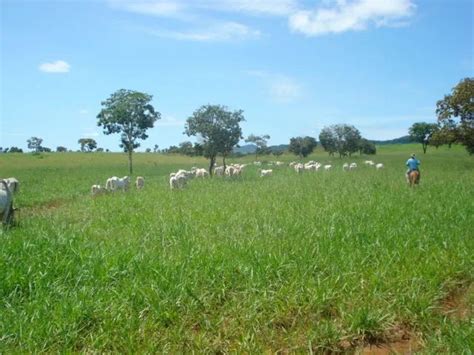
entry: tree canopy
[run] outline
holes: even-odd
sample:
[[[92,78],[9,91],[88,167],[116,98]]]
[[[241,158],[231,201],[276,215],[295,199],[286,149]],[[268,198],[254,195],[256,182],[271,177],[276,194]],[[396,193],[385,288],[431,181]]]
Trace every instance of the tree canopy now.
[[[351,125],[345,124],[336,124],[322,129],[319,138],[324,149],[331,155],[338,151],[340,157],[344,156],[348,154],[349,156],[359,150],[359,144],[362,137],[358,129]]]
[[[422,143],[423,152],[426,153],[427,147],[430,141],[431,137],[438,129],[438,126],[439,125],[425,122],[417,122],[412,125],[409,129],[409,133],[413,140],[418,143]]]
[[[90,138],[82,138],[78,140],[78,144],[80,144],[81,148],[80,148],[83,152],[85,151],[90,152],[97,148],[97,143],[94,139]]]
[[[317,146],[317,142],[315,138],[308,136],[304,136],[306,137],[294,137],[290,139],[289,150],[291,152],[301,157],[305,157],[312,153],[316,147]]]
[[[210,159],[209,173],[212,175],[212,171],[217,154],[222,154],[225,167],[225,157],[231,153],[234,146],[236,146],[242,137],[242,131],[240,126],[240,122],[245,121],[242,110],[230,112],[226,106],[216,105],[203,105],[192,114],[187,120],[185,126],[185,133],[189,136],[198,136],[200,140],[200,144],[204,156]]]
[[[43,139],[38,137],[31,137],[31,138],[27,140],[27,143],[28,149],[34,150],[36,153],[40,153],[43,149],[43,148],[41,145],[43,141]]]
[[[101,103],[102,109],[97,116],[98,120],[98,126],[103,126],[103,133],[108,135],[117,133],[121,133],[121,141],[120,146],[126,152],[128,152],[129,160],[129,173],[133,174],[132,159],[132,154],[135,149],[140,146],[137,140],[144,140],[148,138],[146,131],[154,126],[154,124],[161,116],[150,103],[152,99],[152,95],[135,91],[120,89],[114,93],[105,101]]]
[[[470,154],[474,154],[474,78],[465,78],[458,83],[452,90],[452,94],[443,96],[445,97],[437,102],[437,108],[436,112],[438,116],[438,120],[442,125],[442,136],[450,142],[458,141],[465,146]],[[458,118],[459,122],[454,121]]]
[[[259,158],[258,157],[258,154],[265,154],[267,150],[267,143],[269,138],[270,140],[270,136],[266,134],[258,136],[253,134],[250,134],[245,140],[245,142],[254,144],[258,147],[257,148],[255,152],[255,159]]]

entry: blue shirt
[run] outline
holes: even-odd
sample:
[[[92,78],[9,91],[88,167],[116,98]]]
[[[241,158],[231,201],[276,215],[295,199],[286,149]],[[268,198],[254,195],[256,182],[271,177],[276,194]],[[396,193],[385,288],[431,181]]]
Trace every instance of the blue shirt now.
[[[418,170],[418,166],[421,164],[420,161],[414,158],[407,159],[406,166],[408,166],[410,170]]]

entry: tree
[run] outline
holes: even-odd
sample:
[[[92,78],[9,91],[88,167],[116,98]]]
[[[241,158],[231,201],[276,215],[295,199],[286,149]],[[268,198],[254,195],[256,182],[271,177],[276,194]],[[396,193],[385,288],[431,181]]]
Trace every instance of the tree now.
[[[376,154],[376,147],[374,143],[364,138],[361,138],[359,142],[359,153],[361,154],[372,155]]]
[[[154,153],[158,152],[159,146],[158,144],[155,144],[153,150]]]
[[[78,142],[81,146],[81,151],[83,152],[85,151],[90,152],[97,148],[97,143],[94,139],[90,138],[82,138],[78,140]]]
[[[67,148],[63,146],[59,146],[56,148],[56,152],[67,152]]]
[[[188,141],[183,142],[179,143],[179,153],[185,155],[189,156],[193,156],[194,154],[194,150],[192,142]]]
[[[312,153],[316,147],[317,143],[316,139],[312,137],[307,136],[305,137],[294,137],[290,139],[289,150],[291,152],[301,157],[305,157]]]
[[[330,127],[324,127],[320,133],[319,138],[321,145],[326,152],[328,152],[329,155],[333,156],[336,151],[337,153],[336,139]]]
[[[152,149],[151,151],[151,148],[146,148],[145,152],[147,153],[151,153]]]
[[[430,139],[432,135],[438,128],[437,124],[433,124],[424,122],[417,122],[412,125],[409,129],[409,133],[412,138],[415,142],[421,143],[423,148],[423,152],[426,153],[427,147],[429,143]]]
[[[263,154],[266,152],[267,148],[267,142],[270,137],[269,135],[263,135],[259,136],[252,134],[245,139],[245,142],[255,144],[257,147],[255,153],[255,160],[257,160],[258,156],[259,153]]]
[[[5,152],[7,152],[7,151],[11,153],[23,153],[23,150],[22,149],[15,146],[12,146],[8,151],[8,148],[6,148]]]
[[[328,151],[331,156],[336,152],[338,152],[340,157],[353,154],[359,150],[359,146],[361,138],[362,138],[358,129],[351,125],[345,124],[336,124],[322,129],[320,136],[321,143],[327,152]]]
[[[454,133],[457,141],[464,145],[470,154],[474,154],[474,78],[465,78],[458,83],[452,90],[452,95],[445,95],[445,97],[437,102],[437,108],[436,112],[438,116],[438,121],[444,124],[443,128],[447,126],[453,128],[454,126],[457,130],[451,130],[451,141]],[[454,121],[454,118],[459,119],[459,122]]]
[[[224,168],[225,166],[225,157],[231,153],[233,148],[239,141],[242,137],[242,131],[240,126],[240,122],[245,121],[242,110],[238,110],[233,112],[229,111],[226,106],[216,105],[203,105],[193,113],[193,115],[187,119],[185,126],[185,133],[189,136],[194,136],[198,135],[200,139],[200,144],[203,149],[203,155],[210,160],[209,172],[212,176],[212,171],[216,160],[217,154],[222,154]]]
[[[28,149],[34,150],[35,153],[40,153],[42,149],[41,143],[42,145],[43,139],[41,138],[35,137],[31,137],[31,138],[27,140],[28,145]]]
[[[106,135],[120,133],[121,135],[121,142],[120,146],[128,155],[130,176],[133,172],[132,161],[132,154],[135,149],[140,146],[137,140],[144,140],[149,137],[146,133],[147,129],[152,128],[154,124],[161,116],[150,103],[152,96],[147,94],[135,91],[120,89],[114,93],[105,101],[101,103],[103,108],[97,116],[98,120],[98,126],[102,126]]]

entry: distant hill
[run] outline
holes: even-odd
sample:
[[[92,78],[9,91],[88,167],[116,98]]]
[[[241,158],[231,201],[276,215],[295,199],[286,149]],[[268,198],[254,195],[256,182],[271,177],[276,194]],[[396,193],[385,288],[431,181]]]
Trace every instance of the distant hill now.
[[[377,145],[399,144],[406,144],[413,143],[413,141],[409,135],[408,135],[389,140],[369,140],[372,142]]]
[[[253,144],[247,144],[239,147],[235,147],[233,150],[234,153],[247,154],[254,154],[257,148],[257,146]]]

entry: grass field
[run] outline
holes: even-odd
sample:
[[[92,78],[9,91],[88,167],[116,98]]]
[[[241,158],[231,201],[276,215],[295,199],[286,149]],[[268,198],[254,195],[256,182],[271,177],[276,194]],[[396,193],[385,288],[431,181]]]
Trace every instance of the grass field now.
[[[127,175],[126,155],[110,153],[20,154],[0,154],[0,172],[3,177],[15,176],[22,184],[16,199],[19,225],[0,234],[0,353],[75,351],[160,352],[304,352],[357,351],[370,344],[411,343],[419,352],[468,354],[474,350],[473,290],[474,268],[474,161],[461,147],[432,149],[426,155],[418,154],[422,162],[422,185],[412,190],[404,183],[405,162],[412,150],[420,151],[419,146],[382,146],[374,160],[385,163],[384,171],[363,166],[364,156],[341,160],[319,152],[307,158],[335,164],[334,171],[298,174],[288,168],[274,168],[274,177],[258,178],[257,168],[250,165],[241,178],[194,180],[182,191],[170,191],[167,174],[180,168],[208,165],[205,159],[144,154],[135,154],[135,173],[146,178],[145,190],[91,197],[89,187],[113,175]],[[341,167],[344,161],[360,163],[357,171],[343,172]],[[232,161],[237,162],[253,161],[253,156]],[[282,156],[278,160],[293,161],[293,156]]]

